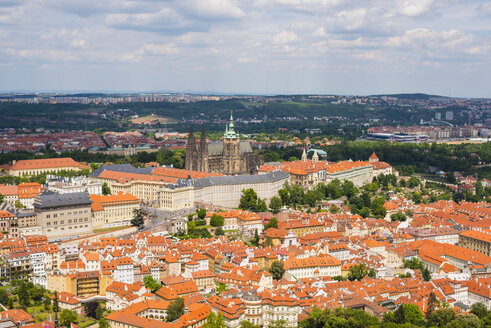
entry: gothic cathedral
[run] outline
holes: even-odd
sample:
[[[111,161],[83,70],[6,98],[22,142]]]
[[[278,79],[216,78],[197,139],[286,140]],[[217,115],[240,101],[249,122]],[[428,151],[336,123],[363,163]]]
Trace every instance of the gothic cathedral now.
[[[220,173],[229,175],[246,174],[253,173],[262,162],[260,158],[254,153],[249,142],[241,141],[239,136],[235,131],[232,113],[231,113],[230,122],[226,127],[226,131],[223,137],[223,141],[213,142],[208,144],[206,140],[204,124],[202,128],[201,136],[198,144],[194,136],[191,125],[186,149],[185,170]]]

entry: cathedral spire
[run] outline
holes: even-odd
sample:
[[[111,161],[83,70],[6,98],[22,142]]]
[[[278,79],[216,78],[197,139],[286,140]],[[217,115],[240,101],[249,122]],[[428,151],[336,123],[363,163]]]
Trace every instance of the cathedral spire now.
[[[233,112],[231,111],[230,121],[228,125],[226,125],[226,132],[224,136],[224,138],[229,139],[235,139],[239,138],[239,137],[235,131],[234,127],[233,118]]]
[[[304,147],[301,159],[302,162],[306,162],[307,160],[307,156],[305,148]]]

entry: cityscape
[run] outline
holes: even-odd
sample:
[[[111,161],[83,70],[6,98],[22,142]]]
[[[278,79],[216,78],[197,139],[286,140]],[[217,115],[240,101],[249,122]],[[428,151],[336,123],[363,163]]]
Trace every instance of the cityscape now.
[[[422,0],[406,1],[175,0],[41,1],[0,1],[0,328],[468,328],[491,328],[491,13],[491,2]]]

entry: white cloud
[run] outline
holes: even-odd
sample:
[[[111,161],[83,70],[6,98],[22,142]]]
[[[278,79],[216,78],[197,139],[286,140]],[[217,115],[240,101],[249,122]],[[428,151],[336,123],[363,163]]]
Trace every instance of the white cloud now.
[[[284,30],[274,36],[273,39],[273,43],[279,45],[284,45],[295,42],[300,40],[300,38],[293,32]]]
[[[412,17],[419,16],[426,13],[430,10],[433,3],[433,0],[405,0],[400,4],[399,11],[402,15]]]
[[[238,1],[226,0],[180,0],[180,5],[183,5],[187,12],[197,17],[207,19],[236,19],[244,17],[245,13],[238,4]]]
[[[168,44],[146,44],[141,48],[137,51],[137,55],[172,55],[177,54],[181,51],[176,47],[176,45],[172,43]]]

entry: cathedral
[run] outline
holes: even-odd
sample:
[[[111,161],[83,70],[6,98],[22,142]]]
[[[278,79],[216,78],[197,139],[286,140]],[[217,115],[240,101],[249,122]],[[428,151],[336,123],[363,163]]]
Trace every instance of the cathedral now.
[[[231,113],[230,122],[226,127],[226,131],[222,141],[215,142],[207,144],[204,126],[203,124],[201,136],[199,143],[195,138],[191,127],[186,148],[185,169],[195,171],[219,173],[230,175],[245,174],[253,173],[262,162],[260,158],[254,153],[249,142],[241,141],[234,129],[233,117]]]

